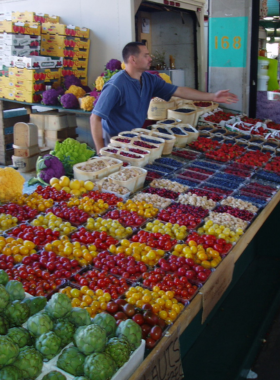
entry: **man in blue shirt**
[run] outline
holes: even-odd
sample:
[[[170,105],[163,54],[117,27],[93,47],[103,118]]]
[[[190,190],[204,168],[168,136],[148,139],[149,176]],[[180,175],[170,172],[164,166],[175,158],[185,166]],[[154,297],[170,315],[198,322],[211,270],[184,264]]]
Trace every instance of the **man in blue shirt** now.
[[[145,72],[150,69],[152,59],[145,44],[137,42],[131,42],[124,47],[122,54],[126,69],[114,75],[104,86],[101,94],[90,118],[91,130],[97,152],[109,142],[110,137],[114,136],[123,131],[129,131],[135,128],[141,128],[147,116],[150,100],[154,97],[158,97],[168,101],[173,95],[184,99],[195,100],[214,101],[218,103],[232,103],[238,100],[236,96],[227,90],[220,91],[216,93],[207,93],[186,87],[179,87],[167,83],[155,75]]]

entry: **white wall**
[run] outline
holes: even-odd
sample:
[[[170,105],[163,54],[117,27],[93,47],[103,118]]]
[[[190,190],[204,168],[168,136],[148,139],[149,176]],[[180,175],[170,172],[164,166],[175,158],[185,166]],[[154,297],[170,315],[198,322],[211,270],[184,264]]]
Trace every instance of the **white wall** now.
[[[134,17],[134,0],[47,0],[49,1],[41,0],[0,0],[0,13],[8,11],[31,11],[56,15],[61,16],[61,23],[68,24],[72,24],[81,27],[86,27],[90,29],[90,38],[91,42],[88,73],[88,83],[91,88],[96,78],[103,70],[105,64],[112,58],[122,60],[121,53],[123,46],[127,43],[134,40],[135,36]]]

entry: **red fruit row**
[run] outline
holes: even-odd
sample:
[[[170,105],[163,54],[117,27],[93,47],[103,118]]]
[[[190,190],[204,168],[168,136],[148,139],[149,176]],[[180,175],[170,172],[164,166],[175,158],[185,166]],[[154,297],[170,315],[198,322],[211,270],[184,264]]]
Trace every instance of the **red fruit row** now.
[[[105,250],[109,248],[111,244],[117,244],[118,240],[110,236],[105,232],[101,232],[95,231],[92,232],[88,231],[83,227],[76,231],[71,234],[71,241],[77,241],[84,244],[94,244],[98,250]]]
[[[130,212],[127,210],[112,210],[114,211],[110,211],[103,216],[104,219],[111,219],[119,221],[123,226],[128,227],[128,226],[133,227],[138,227],[142,225],[146,220],[144,217],[138,215],[137,212]]]
[[[116,195],[109,193],[102,193],[99,191],[92,190],[85,194],[83,194],[83,197],[86,196],[97,201],[101,199],[102,200],[110,206],[114,206],[115,205],[119,202],[121,202],[124,200],[121,198],[116,196]]]
[[[105,290],[111,295],[112,299],[117,299],[119,296],[124,294],[128,290],[129,286],[125,278],[118,278],[111,274],[107,274],[109,273],[104,271],[101,272],[96,269],[92,269],[82,275],[80,274],[74,274],[74,282],[82,286],[87,286],[94,291],[100,289]]]
[[[66,201],[71,198],[71,194],[68,193],[63,190],[61,190],[59,191],[54,188],[50,186],[42,187],[43,186],[38,186],[36,190],[36,193],[40,194],[44,199],[52,199],[57,202],[64,201]]]
[[[174,191],[162,188],[159,188],[149,187],[145,189],[141,192],[152,194],[155,194],[164,198],[170,199],[174,200],[178,198],[179,194],[178,192],[174,192]]]
[[[222,255],[227,254],[232,247],[232,244],[228,243],[227,243],[225,239],[219,239],[212,235],[200,235],[196,232],[192,232],[188,237],[186,241],[188,243],[192,240],[194,240],[197,244],[198,245],[202,245],[204,249],[211,248],[215,249],[217,251]]]
[[[91,215],[75,206],[71,207],[67,207],[67,206],[66,202],[62,202],[57,205],[53,206],[53,207],[46,210],[47,213],[51,212],[58,217],[66,220],[70,222],[71,224],[76,225],[80,225],[85,223],[89,217]]]
[[[139,279],[143,273],[147,271],[147,267],[144,263],[136,261],[134,257],[130,256],[126,257],[124,253],[120,253],[116,255],[112,255],[108,252],[105,251],[98,254],[98,256],[93,259],[92,265],[101,270],[109,272],[115,275],[118,275],[125,279],[128,279],[132,281],[135,281]]]
[[[38,214],[38,211],[35,209],[33,209],[26,205],[21,206],[13,203],[9,203],[11,204],[1,205],[0,208],[0,213],[8,214],[17,217],[18,221],[20,222],[28,220],[35,218]]]
[[[32,226],[25,224],[21,224],[18,226],[11,230],[8,234],[14,237],[21,238],[24,240],[28,240],[33,242],[35,245],[39,246],[44,245],[58,239],[60,235],[60,231],[54,231],[49,228],[45,229],[41,226]]]
[[[137,234],[132,236],[130,240],[134,242],[138,242],[142,244],[146,244],[152,248],[164,250],[169,251],[176,243],[177,245],[177,240],[175,239],[171,239],[171,238],[168,234],[154,233],[149,232],[142,230],[137,233]]]
[[[117,322],[117,326],[121,322],[130,318],[139,325],[141,326],[142,332],[142,337],[146,342],[146,348],[151,349],[153,348],[162,336],[163,331],[167,326],[165,322],[152,311],[152,306],[149,304],[144,304],[141,310],[122,299],[118,299],[118,300],[107,303],[107,312],[114,316]]]
[[[188,189],[187,193],[188,192],[189,192],[198,196],[204,197],[205,196],[208,198],[206,199],[210,199],[216,202],[218,202],[223,199],[223,196],[216,193],[212,191],[208,191],[200,188],[194,188],[192,189]]]

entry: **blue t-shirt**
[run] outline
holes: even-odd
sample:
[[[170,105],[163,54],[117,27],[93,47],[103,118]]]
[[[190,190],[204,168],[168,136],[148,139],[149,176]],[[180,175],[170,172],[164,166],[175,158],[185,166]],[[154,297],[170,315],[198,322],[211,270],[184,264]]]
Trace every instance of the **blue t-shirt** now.
[[[139,80],[131,78],[124,69],[113,76],[104,86],[101,94],[95,107],[92,112],[102,118],[102,126],[110,136],[114,136],[123,131],[129,131],[135,128],[141,128],[146,119],[150,101],[153,97],[158,97],[168,101],[172,96],[178,87],[167,83],[155,75],[145,72],[142,75],[142,88]]]

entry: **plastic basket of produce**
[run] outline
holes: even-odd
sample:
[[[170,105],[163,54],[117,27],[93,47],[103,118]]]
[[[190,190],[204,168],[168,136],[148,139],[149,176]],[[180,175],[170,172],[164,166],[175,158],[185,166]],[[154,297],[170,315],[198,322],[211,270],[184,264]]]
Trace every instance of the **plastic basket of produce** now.
[[[130,168],[125,168],[116,173],[110,175],[109,178],[115,182],[117,184],[126,188],[130,190],[131,193],[135,192],[143,187],[147,173],[147,170],[137,167],[128,167]]]
[[[157,121],[156,125],[160,126],[161,128],[161,126],[166,127],[166,126],[175,125],[179,122],[178,120],[169,118],[170,119],[160,120],[162,121]]]
[[[150,135],[148,136],[157,137],[164,140],[164,146],[162,152],[163,155],[168,155],[171,153],[176,141],[176,137],[172,134],[161,133],[160,131],[151,131]]]
[[[145,157],[145,155],[128,152],[122,149],[118,149],[114,147],[106,147],[100,149],[100,155],[103,156],[116,157],[116,158],[128,163],[133,166],[140,167],[146,166],[145,165],[148,160],[148,157]]]
[[[172,126],[170,127],[170,131],[173,133],[176,138],[175,145],[177,147],[185,147],[190,141],[190,137],[188,133],[183,128],[182,129],[178,123],[176,126]]]
[[[168,110],[170,109],[174,109],[175,107],[175,101],[171,99],[170,101],[166,101],[163,99],[156,97],[152,99],[151,98],[150,104],[148,110],[148,119],[155,120],[163,120],[167,118],[168,117],[169,119]]]
[[[73,166],[74,178],[82,180],[94,180],[103,178],[116,171],[120,169],[122,165],[122,161],[118,159],[114,159],[109,157],[97,157],[91,159],[86,162],[76,164]]]
[[[199,133],[196,128],[192,127],[190,124],[186,124],[180,123],[176,125],[181,128],[183,131],[188,133],[188,144],[197,139],[199,135]]]
[[[193,126],[196,126],[195,122],[196,120],[196,116],[197,108],[192,104],[188,104],[180,106],[173,110],[169,109],[167,112],[167,117],[171,119],[179,119],[184,123],[189,124]]]
[[[138,147],[133,146],[135,145],[130,144],[126,144],[120,143],[118,146],[117,144],[113,145],[111,143],[108,146],[109,148],[113,148],[125,150],[125,151],[130,152],[134,154],[139,154],[144,155],[146,159],[145,161],[145,165],[149,162],[151,161],[151,151],[147,149]]]

